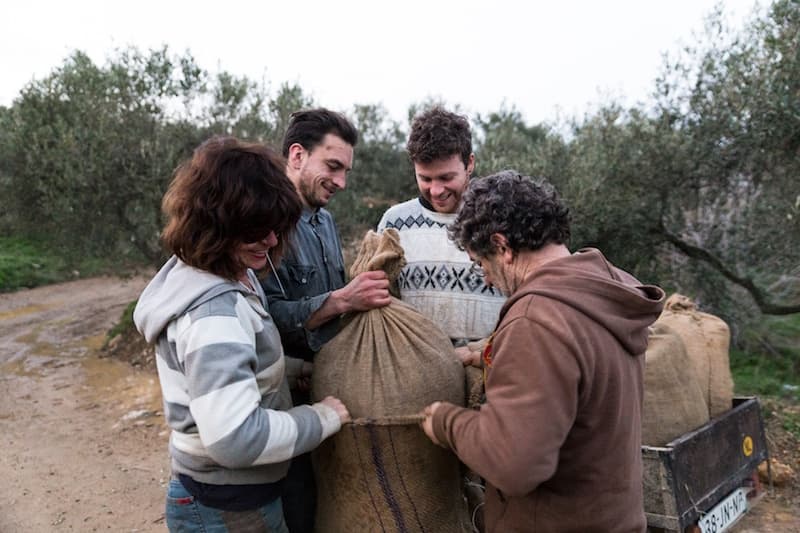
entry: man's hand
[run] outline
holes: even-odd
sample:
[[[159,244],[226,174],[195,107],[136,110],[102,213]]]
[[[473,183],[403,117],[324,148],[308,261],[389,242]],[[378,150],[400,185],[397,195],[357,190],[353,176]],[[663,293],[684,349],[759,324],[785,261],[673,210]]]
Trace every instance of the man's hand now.
[[[389,290],[389,279],[384,271],[369,271],[358,275],[345,286],[330,293],[321,307],[311,314],[305,324],[306,328],[310,330],[316,329],[328,321],[350,311],[364,311],[388,305],[391,301]]]
[[[344,312],[357,311],[364,311],[385,306],[389,304],[391,300],[389,292],[389,281],[385,272],[379,270],[364,272],[358,275],[345,286],[332,294],[340,293],[337,297],[341,298],[344,304]]]
[[[423,413],[425,418],[420,424],[424,432],[433,443],[444,447],[437,439],[435,436],[432,425],[432,418],[435,412],[442,403],[437,401],[425,407]]]
[[[468,366],[472,366],[480,368],[482,367],[481,355],[481,351],[475,351],[471,350],[468,346],[462,346],[454,349],[455,353],[465,367]]]

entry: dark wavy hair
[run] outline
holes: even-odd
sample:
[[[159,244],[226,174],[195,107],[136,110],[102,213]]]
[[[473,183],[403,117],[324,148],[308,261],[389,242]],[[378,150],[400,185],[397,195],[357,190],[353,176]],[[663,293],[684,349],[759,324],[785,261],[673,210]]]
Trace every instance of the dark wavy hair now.
[[[269,254],[277,260],[280,256],[283,244],[299,219],[302,208],[301,201],[293,185],[284,173],[285,161],[274,150],[263,144],[247,143],[232,137],[212,137],[197,148],[190,159],[179,166],[162,202],[162,208],[168,220],[161,237],[164,246],[187,264],[234,281],[244,266],[236,258],[234,253],[239,244],[262,240],[273,230],[278,238],[278,244]]]
[[[549,243],[567,244],[570,237],[569,209],[565,206],[555,188],[543,178],[535,180],[512,170],[506,170],[489,176],[471,180],[463,198],[463,203],[454,222],[448,229],[449,236],[461,249],[470,251],[485,258],[497,251],[489,238],[497,232],[505,236],[512,251],[536,250]]]
[[[472,153],[471,131],[467,117],[447,111],[438,105],[418,115],[413,119],[410,133],[406,148],[412,162],[425,164],[448,158],[455,154],[459,155],[465,166],[469,164],[469,158]]]
[[[357,131],[351,122],[342,114],[323,108],[305,110],[293,113],[283,139],[282,148],[282,157],[288,157],[290,147],[297,142],[310,152],[320,143],[326,134],[334,134],[353,147],[357,144],[358,136]]]

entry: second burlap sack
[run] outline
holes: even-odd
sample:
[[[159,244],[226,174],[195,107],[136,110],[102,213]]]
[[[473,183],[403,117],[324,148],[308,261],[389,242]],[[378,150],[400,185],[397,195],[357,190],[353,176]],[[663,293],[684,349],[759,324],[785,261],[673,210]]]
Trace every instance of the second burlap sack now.
[[[713,315],[698,311],[694,302],[687,297],[679,294],[673,294],[668,298],[658,322],[669,326],[683,339],[692,367],[693,373],[704,393],[704,401],[711,419],[732,408],[733,382],[729,361],[730,329],[723,320]]]
[[[669,326],[658,321],[650,329],[645,363],[643,412],[642,417],[642,444],[652,446],[663,446],[675,438],[704,424],[709,420],[704,393],[694,376],[690,359],[681,336]]]
[[[467,530],[469,521],[462,492],[459,464],[455,455],[431,442],[419,427],[420,413],[425,406],[438,400],[465,405],[464,368],[455,356],[449,338],[434,324],[410,306],[394,298],[389,306],[349,316],[342,330],[316,355],[312,383],[312,395],[315,400],[331,395],[341,398],[355,421],[324,442],[313,455],[318,486],[317,530],[323,532],[421,531],[460,532]],[[368,233],[350,273],[352,277],[369,270],[384,270],[393,282],[405,262],[397,231],[390,229],[381,234]]]

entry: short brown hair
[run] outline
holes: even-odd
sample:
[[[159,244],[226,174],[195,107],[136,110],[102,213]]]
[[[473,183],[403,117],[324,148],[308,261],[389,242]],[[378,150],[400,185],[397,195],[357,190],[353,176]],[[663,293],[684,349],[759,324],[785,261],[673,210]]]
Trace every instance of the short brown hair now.
[[[406,148],[412,162],[426,164],[459,155],[465,166],[469,165],[469,159],[472,152],[471,131],[467,117],[450,112],[439,106],[435,106],[418,115],[413,119],[410,133]]]
[[[232,280],[236,279],[244,267],[235,257],[234,250],[242,243],[259,241],[274,231],[278,239],[278,246],[269,253],[277,259],[284,243],[300,216],[303,207],[293,185],[284,173],[285,161],[274,150],[263,144],[247,143],[232,137],[212,137],[197,148],[191,158],[179,166],[162,202],[162,208],[168,219],[161,237],[165,247],[189,265]]]
[[[323,108],[318,108],[294,112],[291,116],[290,122],[284,135],[282,146],[282,156],[289,157],[289,149],[293,144],[298,143],[308,152],[313,151],[316,146],[320,144],[325,136],[330,133],[337,136],[352,147],[356,146],[358,138],[357,131],[351,122],[342,114]]]

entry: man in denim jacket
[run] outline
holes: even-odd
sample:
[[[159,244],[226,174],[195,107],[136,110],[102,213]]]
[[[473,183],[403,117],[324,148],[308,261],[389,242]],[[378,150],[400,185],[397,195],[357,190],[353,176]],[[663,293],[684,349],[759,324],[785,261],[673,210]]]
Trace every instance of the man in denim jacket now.
[[[341,114],[321,108],[294,113],[284,137],[282,152],[287,161],[286,174],[295,186],[303,204],[303,212],[275,274],[270,273],[261,282],[268,298],[269,310],[278,328],[287,358],[287,375],[301,378],[292,394],[295,405],[308,402],[307,382],[314,354],[339,331],[339,316],[350,311],[364,311],[390,304],[389,281],[383,271],[364,272],[345,284],[344,262],[338,233],[332,215],[324,208],[335,193],[345,188],[347,174],[352,167],[353,151],[357,141],[357,133],[353,125]],[[310,459],[307,454],[294,459],[283,492],[286,521],[292,533],[312,532],[316,495]]]

